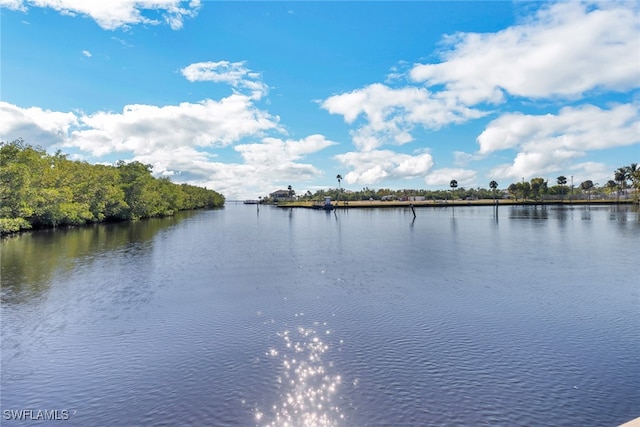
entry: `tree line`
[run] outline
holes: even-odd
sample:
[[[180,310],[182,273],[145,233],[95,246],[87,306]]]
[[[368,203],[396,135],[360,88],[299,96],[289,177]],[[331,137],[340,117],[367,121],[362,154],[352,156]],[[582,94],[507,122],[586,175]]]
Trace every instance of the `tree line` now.
[[[640,185],[640,170],[637,163],[633,163],[628,166],[618,168],[613,174],[613,179],[609,180],[603,185],[595,183],[591,180],[586,180],[575,184],[563,175],[557,176],[555,185],[549,186],[548,181],[540,177],[534,178],[528,182],[524,181],[510,184],[507,188],[508,193],[515,199],[540,201],[546,196],[557,199],[573,198],[575,195],[586,196],[587,200],[591,200],[592,194],[615,196],[618,201],[622,195],[628,196],[627,189],[634,189],[633,195],[637,201]]]
[[[411,196],[423,197],[427,200],[445,200],[456,199],[467,200],[494,199],[506,196],[513,198],[517,201],[522,200],[541,201],[545,199],[553,199],[562,200],[579,195],[590,200],[592,196],[607,197],[615,197],[618,201],[621,195],[628,195],[628,189],[634,189],[633,194],[637,201],[640,190],[640,170],[637,163],[633,163],[628,166],[621,167],[614,171],[611,179],[603,185],[586,180],[574,186],[564,175],[557,177],[556,182],[550,185],[548,181],[540,177],[533,178],[529,181],[513,182],[499,191],[499,183],[494,180],[489,182],[489,188],[469,188],[459,187],[457,180],[453,179],[449,183],[450,190],[446,189],[431,190],[421,189],[405,189],[395,190],[386,188],[374,189],[367,187],[354,191],[346,190],[341,186],[342,176],[337,174],[338,187],[324,190],[319,190],[314,193],[310,191],[297,195],[291,185],[288,186],[289,198],[301,200],[322,200],[326,195],[334,200],[347,201],[380,200],[391,198],[406,200]],[[274,202],[268,196],[260,199],[265,203]]]
[[[225,197],[216,191],[186,184],[176,184],[165,178],[153,178],[152,166],[135,161],[127,163],[120,161],[113,165],[90,164],[82,161],[71,160],[60,152],[50,155],[43,149],[26,144],[21,138],[10,142],[0,142],[0,235],[27,229],[77,225],[107,221],[120,221],[172,215],[179,210],[219,207],[225,204]]]

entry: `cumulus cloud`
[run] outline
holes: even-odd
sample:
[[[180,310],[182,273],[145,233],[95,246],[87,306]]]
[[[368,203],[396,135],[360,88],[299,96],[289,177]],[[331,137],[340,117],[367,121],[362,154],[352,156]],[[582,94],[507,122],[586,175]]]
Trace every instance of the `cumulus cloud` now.
[[[198,103],[185,103],[161,107],[150,105],[126,105],[121,113],[103,112],[80,116],[78,120],[82,126],[72,131],[69,139],[64,145],[76,147],[98,156],[113,152],[132,152],[140,155],[159,150],[169,150],[185,144],[202,147],[215,146],[221,147],[229,145],[247,136],[258,135],[262,132],[278,128],[278,119],[255,107],[247,96],[235,94],[217,101],[208,99]]]
[[[464,167],[468,164],[473,161],[482,159],[484,156],[477,153],[473,153],[473,154],[460,151],[453,151],[454,159],[454,165],[458,167]]]
[[[317,152],[337,143],[326,139],[324,136],[316,134],[307,137],[301,140],[283,140],[276,138],[268,137],[263,139],[262,143],[258,144],[244,144],[235,146],[234,149],[240,153],[247,164],[255,166],[262,166],[270,168],[279,168],[301,158],[306,155]]]
[[[440,97],[424,88],[412,87],[392,88],[379,82],[366,87],[342,94],[334,95],[328,98],[321,103],[322,108],[326,109],[329,113],[342,115],[347,123],[352,124],[359,116],[363,116],[366,123],[352,132],[354,145],[360,150],[367,151],[373,150],[387,144],[401,145],[413,141],[411,130],[417,125],[430,129],[437,129],[450,123],[461,123],[470,119],[479,117],[484,114],[459,104],[453,104],[451,100]]]
[[[159,150],[143,154],[136,155],[132,159],[143,163],[153,165],[153,173],[163,176],[171,176],[178,177],[183,174],[188,175],[193,178],[201,180],[208,178],[210,173],[216,170],[212,161],[216,156],[210,153],[200,151],[195,147],[185,145],[181,145],[171,150]]]
[[[100,27],[107,30],[114,30],[118,28],[139,24],[154,25],[161,24],[161,21],[144,16],[146,11],[160,12],[165,23],[175,30],[182,28],[185,18],[196,16],[200,6],[200,0],[185,1],[181,0],[121,0],[99,1],[75,0],[0,0],[0,6],[9,8],[14,10],[27,11],[29,7],[51,8],[63,14],[73,16],[80,15],[87,16],[95,20]]]
[[[496,176],[520,177],[543,174],[568,168],[572,161],[585,155],[587,151],[632,145],[640,142],[640,104],[621,104],[607,110],[591,105],[576,107],[565,107],[556,115],[527,115],[520,113],[511,113],[503,115],[490,123],[477,139],[480,146],[479,153],[484,154],[507,149],[515,149],[519,151],[512,164],[500,165],[491,172]]]
[[[263,142],[237,145],[233,148],[243,157],[243,164],[234,167],[234,171],[257,186],[264,186],[274,182],[300,182],[307,181],[320,176],[323,172],[311,164],[300,162],[307,156],[325,149],[338,143],[327,139],[323,135],[315,134],[299,140],[285,140],[271,137],[263,138]]]
[[[82,53],[84,56],[88,57],[92,57],[92,56],[91,52],[87,50],[83,50]]]
[[[484,102],[497,103],[503,101],[505,92],[516,96],[532,98],[565,97],[578,97],[589,90],[600,89],[623,91],[637,87],[640,76],[638,62],[629,58],[637,58],[640,50],[640,9],[635,2],[601,2],[596,4],[585,2],[559,2],[540,9],[534,17],[520,24],[496,33],[460,33],[444,38],[448,49],[442,53],[443,62],[435,64],[416,64],[410,73],[411,78],[428,86],[443,85],[452,97],[467,105],[474,105]]]
[[[321,176],[323,172],[311,164],[303,161],[306,156],[320,151],[336,143],[327,139],[321,135],[312,135],[299,140],[284,140],[267,136],[259,142],[235,145],[233,149],[241,154],[243,163],[225,163],[215,161],[215,157],[191,147],[180,147],[174,150],[157,152],[136,156],[135,160],[154,165],[154,172],[166,176],[173,176],[175,180],[180,180],[185,173],[189,175],[189,181],[197,185],[207,186],[221,192],[231,199],[254,197],[272,192],[275,184],[285,186],[292,183],[301,183]]]
[[[268,89],[267,85],[262,82],[260,74],[252,71],[245,67],[245,61],[238,62],[220,61],[216,62],[209,61],[191,64],[180,70],[184,77],[191,82],[202,81],[208,81],[228,84],[236,90],[249,90],[254,99],[259,99],[266,93]]]
[[[61,143],[67,139],[71,130],[79,124],[78,117],[72,112],[58,112],[49,110],[45,110],[38,107],[22,108],[0,100],[0,138],[6,141],[16,139],[20,137],[28,141],[38,141],[38,145],[46,148]]]
[[[427,185],[438,186],[448,186],[452,180],[456,180],[459,187],[470,186],[475,186],[476,182],[477,172],[470,170],[458,168],[440,168],[429,173],[425,178],[425,182]]]
[[[344,166],[353,169],[344,176],[345,182],[349,184],[358,184],[365,185],[374,184],[386,179],[398,179],[413,178],[421,176],[428,172],[434,163],[431,154],[426,152],[414,154],[399,153],[389,150],[373,150],[362,152],[350,152],[334,156]]]
[[[491,122],[477,139],[482,154],[513,147],[521,147],[528,150],[535,149],[565,149],[592,150],[629,145],[640,142],[640,104],[621,104],[606,110],[589,104],[577,107],[566,107],[560,110],[559,114],[527,115],[520,113],[508,113]]]
[[[8,8],[9,9],[13,10],[26,11],[27,9],[24,4],[23,0],[0,0],[0,7]]]

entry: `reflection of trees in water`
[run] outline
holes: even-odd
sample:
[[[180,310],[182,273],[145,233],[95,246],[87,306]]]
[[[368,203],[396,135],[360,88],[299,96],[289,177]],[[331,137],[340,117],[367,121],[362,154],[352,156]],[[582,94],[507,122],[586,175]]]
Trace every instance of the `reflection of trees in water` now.
[[[530,206],[514,206],[509,210],[509,219],[542,220],[550,219],[558,221],[558,226],[564,228],[574,219],[584,221],[591,221],[595,218],[604,218],[600,216],[594,217],[594,213],[598,211],[608,213],[608,219],[617,223],[616,227],[619,233],[633,235],[632,231],[640,228],[640,207],[631,205],[619,205],[597,206],[590,205],[585,207],[557,206],[543,208]]]
[[[174,225],[195,213],[184,212],[172,217],[154,218],[131,222],[92,225],[75,228],[37,231],[25,233],[0,241],[2,256],[0,260],[2,290],[0,296],[3,303],[22,303],[39,296],[47,290],[55,274],[68,274],[78,263],[89,264],[102,254],[119,251],[132,256],[149,251],[151,241],[158,232]]]
[[[561,225],[565,225],[566,223],[565,222],[569,216],[572,212],[572,208],[558,207],[560,208],[554,209],[554,217],[559,220]]]
[[[509,213],[509,219],[532,219],[536,220],[541,219],[549,219],[549,213],[547,208],[538,206],[513,206]]]
[[[619,221],[624,222],[636,220],[636,222],[640,222],[640,205],[611,205],[609,212],[609,219],[613,221]]]
[[[590,205],[581,207],[563,206],[551,206],[547,207],[525,206],[513,206],[509,212],[509,219],[555,219],[563,221],[569,219],[573,219],[574,214],[582,220],[591,220],[593,212],[606,210],[609,214],[609,220],[621,222],[633,222],[640,223],[639,207],[630,205],[621,205],[595,206]]]
[[[611,207],[609,214],[609,220],[615,222],[616,222],[616,228],[619,235],[624,236],[635,236],[634,231],[640,230],[640,210],[638,206],[632,206],[616,205]]]

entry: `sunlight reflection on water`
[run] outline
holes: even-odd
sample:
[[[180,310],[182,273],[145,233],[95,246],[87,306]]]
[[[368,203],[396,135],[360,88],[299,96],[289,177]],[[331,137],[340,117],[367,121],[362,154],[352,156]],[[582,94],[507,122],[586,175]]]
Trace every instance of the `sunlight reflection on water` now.
[[[269,414],[265,414],[263,410],[255,409],[255,415],[256,421],[266,427],[284,427],[288,426],[307,427],[336,427],[344,417],[334,399],[338,388],[341,382],[341,376],[333,372],[333,363],[323,360],[330,348],[321,338],[322,334],[311,328],[298,327],[295,331],[285,330],[277,335],[282,338],[284,346],[280,349],[272,348],[268,350],[267,355],[280,361],[281,370],[276,379],[278,387],[280,391],[279,402],[273,405]],[[324,330],[325,335],[331,334],[331,330]]]

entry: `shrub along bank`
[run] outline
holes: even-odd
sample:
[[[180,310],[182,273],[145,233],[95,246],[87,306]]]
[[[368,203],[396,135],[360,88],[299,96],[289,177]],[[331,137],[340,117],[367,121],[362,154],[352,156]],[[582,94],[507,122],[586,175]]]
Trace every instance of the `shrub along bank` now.
[[[152,167],[136,161],[128,163],[120,161],[115,166],[94,164],[71,160],[59,152],[51,156],[43,149],[29,145],[20,139],[10,142],[0,142],[0,235],[32,228],[42,228],[75,225],[107,221],[135,220],[143,218],[172,215],[179,210],[220,207],[224,205],[225,197],[216,191],[186,184],[176,184],[165,178],[153,178]]]

